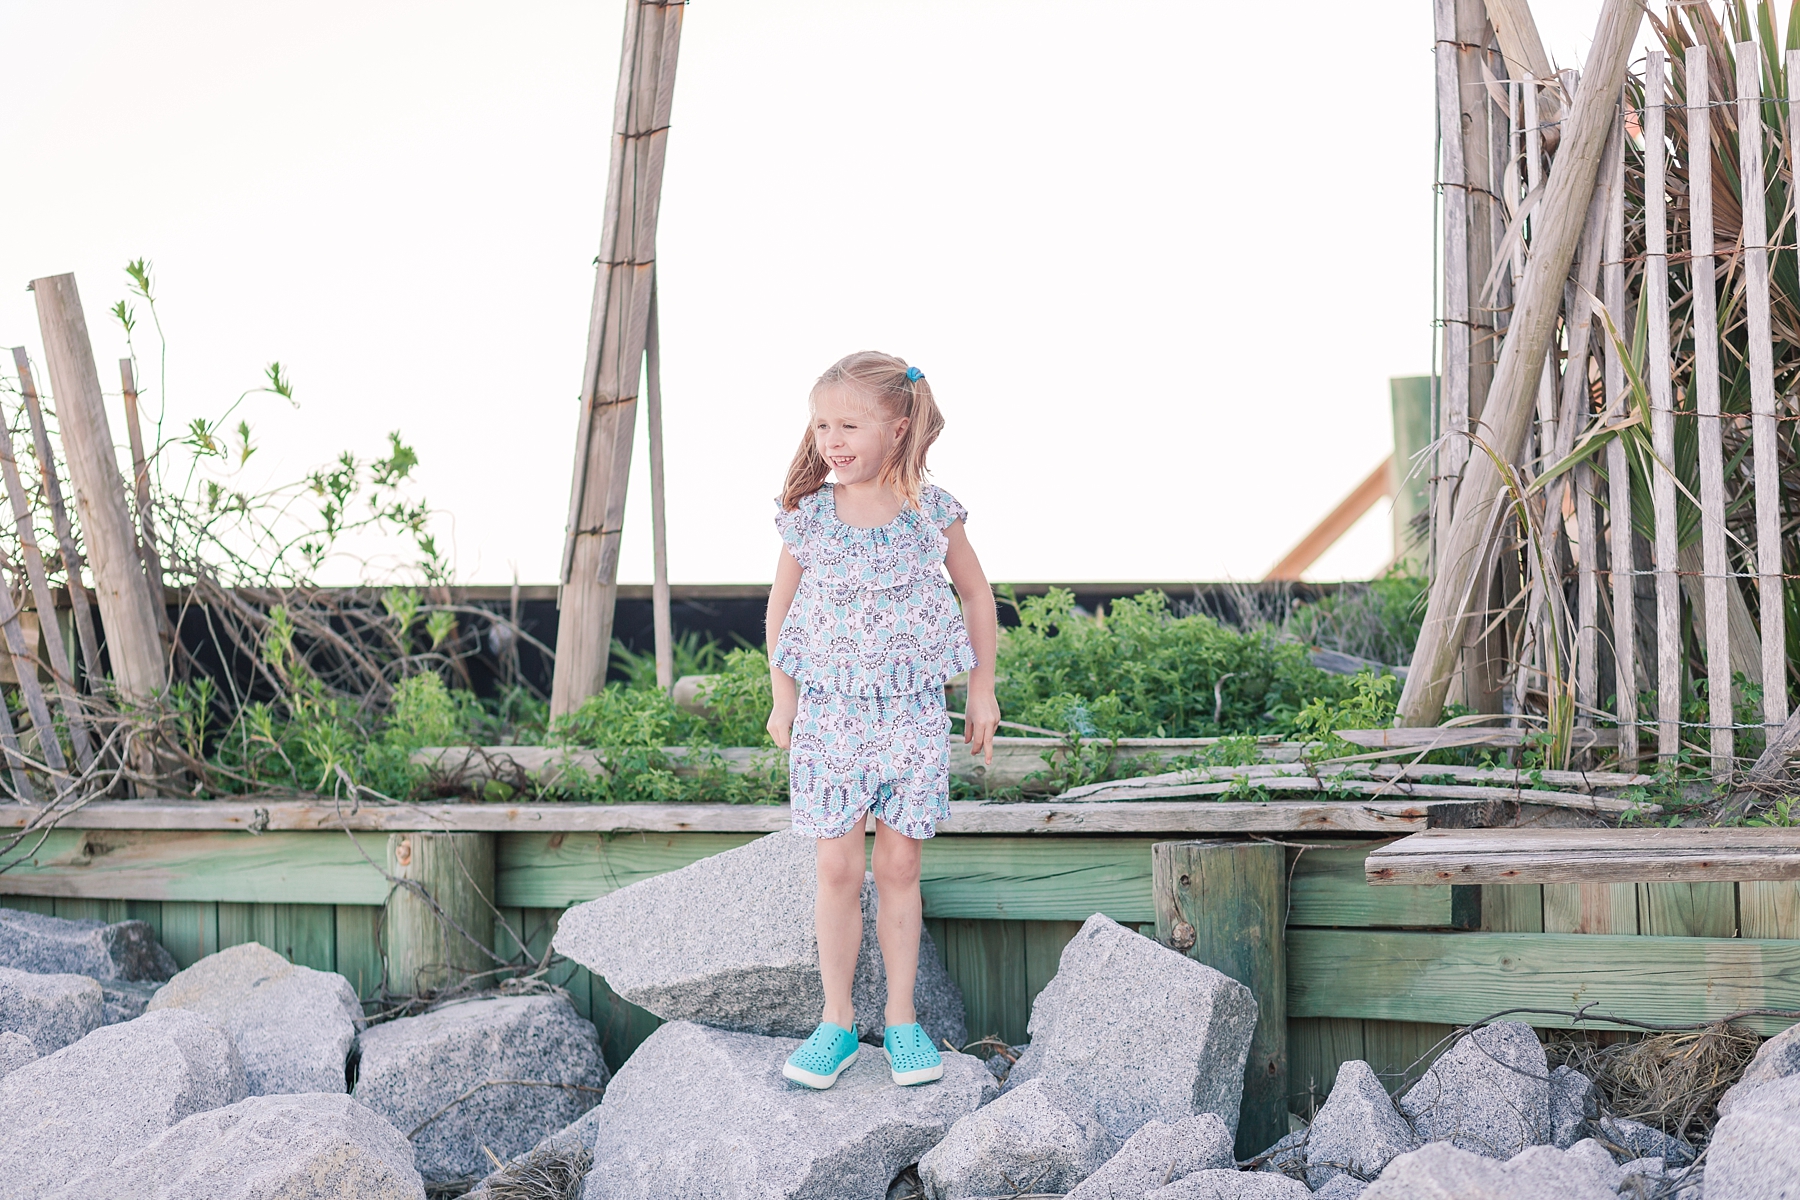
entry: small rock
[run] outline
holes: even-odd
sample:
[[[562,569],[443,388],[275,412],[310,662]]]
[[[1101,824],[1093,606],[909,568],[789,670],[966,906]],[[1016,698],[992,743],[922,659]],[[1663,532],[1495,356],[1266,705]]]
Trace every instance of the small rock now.
[[[25,1035],[13,1032],[0,1033],[0,1078],[41,1057],[40,1052],[33,1041]]]
[[[103,995],[103,1024],[115,1024],[134,1019],[147,1011],[149,1001],[161,985],[155,981],[136,981],[109,980],[100,982]]]
[[[1366,1062],[1350,1059],[1339,1067],[1332,1090],[1311,1125],[1306,1145],[1306,1183],[1317,1191],[1334,1178],[1347,1173],[1361,1180],[1374,1179],[1395,1156],[1418,1148],[1418,1139],[1394,1106],[1383,1085]]]
[[[1697,1152],[1692,1146],[1644,1123],[1630,1119],[1607,1116],[1598,1121],[1598,1134],[1619,1161],[1651,1156],[1662,1157],[1669,1163],[1681,1166],[1693,1161]]]
[[[0,967],[0,1030],[24,1034],[40,1050],[52,1052],[79,1040],[103,1025],[103,989],[93,978],[72,974],[40,974]]]
[[[1507,1162],[1510,1193],[1524,1200],[1535,1200],[1539,1197],[1573,1200],[1608,1200],[1615,1195],[1620,1176],[1616,1165],[1600,1144],[1589,1139],[1566,1151],[1547,1145],[1527,1148]]]
[[[1598,1145],[1564,1151],[1548,1145],[1529,1147],[1502,1164],[1491,1157],[1464,1150],[1442,1140],[1395,1158],[1377,1180],[1362,1193],[1362,1200],[1613,1200],[1616,1168]]]
[[[1553,1145],[1566,1149],[1586,1137],[1586,1123],[1598,1117],[1597,1095],[1593,1081],[1583,1073],[1565,1065],[1556,1067],[1550,1077],[1550,1108]]]
[[[1150,1119],[1173,1123],[1200,1112],[1213,1112],[1236,1135],[1245,1064],[1257,1008],[1249,989],[1218,972],[1095,913],[1064,948],[1057,973],[1034,1001],[1029,1026],[1030,1044],[1008,1077],[1009,1089],[1037,1077],[1063,1083],[1087,1097],[1114,1138],[1125,1141]]]
[[[583,1200],[764,1200],[771,1197],[816,1197],[822,1200],[884,1200],[891,1180],[945,1137],[951,1128],[998,1092],[992,1077],[974,1056],[945,1052],[943,1079],[918,1087],[895,1087],[881,1053],[863,1047],[830,1090],[817,1091],[786,1081],[780,1067],[799,1042],[728,1031],[686,1022],[665,1023],[636,1050],[609,1087],[593,1129],[594,1164],[587,1178]]]
[[[1616,1190],[1622,1177],[1621,1170],[1611,1153],[1598,1140],[1587,1138],[1579,1141],[1569,1148],[1570,1161],[1579,1163],[1585,1162],[1586,1168],[1598,1181]]]
[[[151,927],[141,920],[108,924],[97,921],[64,919],[10,908],[0,908],[0,965],[40,974],[81,974],[97,980],[158,981],[169,979],[177,970],[175,960],[157,940]]]
[[[133,1021],[100,1028],[78,1042],[0,1077],[0,1200],[36,1200],[81,1173],[143,1147],[188,1116],[233,1104],[245,1096],[244,1072],[234,1043],[221,1027],[199,1014],[174,1011],[148,1014]]]
[[[778,833],[664,874],[643,880],[564,912],[552,942],[556,950],[605,978],[615,993],[666,1020],[688,1020],[768,1036],[804,1038],[817,1028],[824,1001],[814,927],[817,843],[790,833]],[[939,958],[928,934],[922,930],[915,998],[918,1019],[937,1045],[967,1043],[963,997]],[[878,898],[870,876],[862,889],[863,940],[851,994],[860,1035],[879,1040],[884,1026],[886,975],[874,927]]]
[[[1365,1182],[1344,1174],[1339,1174],[1323,1187],[1313,1194],[1315,1200],[1359,1200],[1365,1193],[1369,1185]]]
[[[424,1200],[424,1189],[407,1140],[384,1119],[348,1095],[315,1093],[255,1097],[185,1118],[147,1144],[82,1177],[54,1195],[61,1200],[130,1196],[143,1200]]]
[[[292,964],[281,955],[253,942],[237,945],[199,960],[160,988],[148,1004],[150,1011],[178,1008],[210,1016],[231,1032],[243,1060],[251,1095],[339,1092],[347,1089],[346,1064],[363,1014],[354,990],[343,976]]]
[[[1618,1167],[1619,1183],[1616,1189],[1619,1195],[1636,1200],[1658,1194],[1665,1179],[1665,1161],[1657,1157],[1646,1157],[1628,1161]]]
[[[1234,1170],[1205,1170],[1190,1174],[1177,1182],[1145,1194],[1144,1200],[1309,1200],[1312,1195],[1302,1182],[1284,1176],[1258,1172],[1241,1172]]]
[[[523,1152],[597,1103],[608,1076],[599,1055],[595,1028],[561,996],[543,995],[470,1000],[369,1028],[361,1035],[359,1072],[355,1095],[414,1141],[416,1165],[427,1183],[473,1182],[493,1169],[483,1145],[503,1160]]]
[[[1800,1073],[1763,1082],[1749,1090],[1715,1126],[1709,1146],[1704,1183],[1705,1200],[1793,1200],[1800,1195]]]
[[[1057,1082],[1037,1078],[1021,1085],[956,1123],[944,1138],[921,1158],[917,1169],[928,1200],[962,1200],[966,1198],[1012,1196],[1021,1193],[1066,1193],[1099,1168],[1118,1147],[1084,1096]]]
[[[1399,1107],[1422,1142],[1449,1141],[1458,1148],[1505,1160],[1527,1147],[1551,1142],[1549,1070],[1542,1045],[1531,1027],[1518,1022],[1501,1022],[1476,1029],[1440,1057],[1402,1098]]]
[[[1233,1137],[1215,1113],[1201,1113],[1171,1125],[1155,1120],[1147,1122],[1103,1165],[1070,1193],[1067,1200],[1116,1200],[1123,1197],[1136,1198],[1146,1192],[1172,1183],[1200,1170],[1234,1170]]]

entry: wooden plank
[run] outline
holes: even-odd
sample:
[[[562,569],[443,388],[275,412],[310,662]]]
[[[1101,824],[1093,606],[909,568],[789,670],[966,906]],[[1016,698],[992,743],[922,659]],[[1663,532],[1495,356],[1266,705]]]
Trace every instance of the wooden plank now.
[[[1059,970],[1061,953],[1082,927],[1083,922],[1076,920],[1029,920],[1024,922],[1025,962],[1025,983],[1028,1007]]]
[[[138,392],[135,382],[133,360],[128,357],[119,360],[122,384],[122,398],[134,473],[133,492],[136,505],[140,538],[139,549],[151,600],[161,618],[160,627],[165,634],[173,633],[167,617],[167,602],[160,554],[155,526],[151,484],[138,411]]]
[[[938,940],[947,970],[964,994],[967,1033],[971,1041],[995,1035],[1011,1045],[1026,1041],[1031,998],[1026,985],[1024,921],[1016,920],[982,920],[951,918],[933,924],[934,940]]]
[[[0,550],[0,628],[14,667],[14,677],[35,731],[37,753],[51,773],[53,794],[65,793],[70,787],[65,756],[39,681],[35,637],[28,641],[13,598],[13,587],[24,590],[17,571]],[[14,577],[10,584],[5,579],[6,574]]]
[[[111,923],[125,919],[125,902],[117,899],[90,898],[57,896],[54,915],[64,919],[97,921]]]
[[[655,242],[662,176],[684,6],[653,0],[636,0],[627,7],[603,227],[585,362],[580,426],[560,581],[563,585],[551,703],[552,715],[566,714],[602,687],[609,660],[618,558],[655,261]]]
[[[1334,735],[1353,744],[1374,749],[1450,749],[1475,746],[1494,747],[1522,747],[1530,730],[1440,726],[1400,727],[1365,730],[1337,730]],[[1577,750],[1617,745],[1616,730],[1576,730],[1572,746]],[[1578,773],[1560,772],[1565,775]]]
[[[1213,968],[1244,985],[1254,995],[1257,1015],[1245,1069],[1242,1110],[1236,1140],[1238,1158],[1250,1158],[1285,1135],[1288,1123],[1288,1066],[1284,932],[1286,917],[1286,862],[1282,847],[1265,843],[1206,840],[1156,843],[1152,851],[1156,941]]]
[[[46,504],[49,509],[63,564],[75,627],[81,647],[84,666],[89,679],[100,679],[101,673],[98,656],[99,648],[86,588],[81,579],[81,559],[63,498],[55,460],[25,347],[13,347],[12,353],[20,384],[21,399],[31,427],[35,454]]]
[[[666,692],[673,688],[673,645],[667,552],[660,357],[659,308],[655,278],[652,274],[646,338],[646,416],[650,473],[653,556],[653,583],[652,604],[654,648],[658,686]]]
[[[1364,1020],[1365,1058],[1391,1095],[1398,1096],[1420,1078],[1441,1053],[1448,1049],[1456,1029],[1454,1025],[1419,1021]]]
[[[1459,41],[1456,30],[1455,0],[1434,0],[1435,80],[1440,155],[1438,188],[1443,200],[1443,294],[1444,360],[1439,400],[1441,448],[1432,475],[1437,483],[1431,506],[1435,539],[1434,560],[1441,563],[1455,501],[1457,482],[1469,451],[1462,434],[1468,430],[1470,411],[1471,314],[1469,301],[1470,273],[1468,233],[1469,198],[1464,155],[1464,136],[1459,79]]]
[[[1543,885],[1543,909],[1542,932],[1553,933],[1609,934],[1629,935],[1640,933],[1637,903],[1637,885],[1627,883],[1607,884],[1569,883]]]
[[[242,833],[58,829],[51,832],[37,853],[6,872],[7,890],[19,894],[159,900],[376,904],[385,901],[388,885],[345,836],[269,833],[256,838]],[[378,863],[385,852],[385,835],[361,835],[359,841]]]
[[[1704,1022],[1753,1008],[1800,1009],[1800,943],[1766,940],[1594,935],[1291,930],[1288,934],[1290,1015],[1472,1023],[1504,1010],[1529,1007],[1574,1011],[1593,1004],[1592,1012],[1654,1022]],[[1549,1013],[1518,1013],[1514,1018],[1540,1027],[1569,1028],[1577,1024],[1571,1017]],[[1742,1023],[1766,1036],[1784,1029],[1792,1022],[1774,1017],[1748,1017]],[[1599,1020],[1582,1023],[1587,1027],[1611,1027]]]
[[[394,887],[385,901],[389,985],[404,994],[423,994],[460,982],[466,973],[486,971],[495,965],[486,950],[493,945],[495,929],[497,834],[412,831],[388,835],[385,851],[388,874],[418,884],[418,891]]]
[[[1288,847],[1290,874],[1288,898],[1290,926],[1447,928],[1453,925],[1451,887],[1372,888],[1364,877],[1363,860],[1379,842],[1356,846]]]
[[[1391,455],[1362,481],[1285,555],[1263,578],[1264,582],[1300,580],[1305,572],[1351,528],[1380,501],[1393,495],[1396,467]]]
[[[1712,153],[1688,153],[1692,256],[1690,261],[1692,326],[1694,339],[1694,388],[1698,421],[1698,447],[1711,762],[1714,779],[1729,780],[1733,767],[1733,708],[1727,588],[1736,586],[1730,579],[1725,525],[1726,499],[1724,490],[1716,299],[1715,235],[1712,208]],[[1711,96],[1707,54],[1689,54],[1685,61],[1689,147],[1712,146]]]
[[[1375,801],[1391,799],[1507,801],[1597,813],[1657,812],[1661,807],[1597,794],[1499,786],[1423,784],[1400,779],[1381,782],[1358,781],[1337,776],[1286,776],[1270,774],[1247,777],[1241,781],[1145,787],[1098,793],[1093,803],[1128,794],[1140,803],[1149,799],[1224,795],[1250,788],[1267,792],[1310,792],[1363,794]],[[1069,809],[1065,815],[1078,818],[1082,815],[1079,809]],[[1379,808],[1371,806],[1370,813],[1379,815]]]
[[[1647,829],[1549,829],[1429,831],[1382,847],[1369,855],[1364,868],[1371,883],[1495,883],[1710,882],[1763,879],[1800,879],[1800,830],[1749,828],[1651,828]]]
[[[513,834],[499,838],[496,865],[497,904],[539,908],[561,908],[601,896],[638,881],[676,869],[752,841],[756,835],[721,833],[632,833],[627,834],[561,833]]]
[[[1622,932],[1638,932],[1648,935],[1729,938],[1737,936],[1737,885],[1730,881],[1692,883],[1642,883],[1637,885],[1637,906],[1640,916],[1640,929]]]
[[[167,686],[167,665],[163,655],[158,622],[137,553],[135,532],[129,515],[84,316],[73,274],[36,279],[32,284],[69,472],[80,508],[114,680],[124,695],[145,701]]]
[[[55,901],[53,897],[28,895],[9,894],[0,896],[0,906],[38,913],[42,915],[55,915]]]
[[[1364,1022],[1358,1019],[1290,1018],[1288,1024],[1289,1066],[1289,1110],[1311,1120],[1330,1093],[1341,1063],[1352,1060],[1366,1060]]]
[[[318,801],[94,801],[58,822],[65,829],[162,830],[267,830],[273,832],[375,832],[379,831],[736,833],[755,836],[789,828],[787,805],[659,804],[596,805],[551,803],[538,805],[452,804],[365,805],[353,811]],[[952,818],[939,828],[939,837],[1002,834],[1130,834],[1336,832],[1401,833],[1426,829],[1433,806],[1401,798],[1374,802],[1222,802],[1194,801],[1094,803],[1030,802],[1007,804],[951,802]],[[39,810],[23,805],[0,805],[0,828],[23,828]],[[1480,799],[1506,799],[1506,791],[1483,788]]]
[[[660,1018],[618,996],[597,976],[590,976],[591,1018],[597,1027],[602,1055],[610,1070],[617,1073],[633,1051],[663,1023]]]
[[[175,964],[184,970],[211,954],[217,954],[220,949],[220,907],[208,900],[163,900],[162,905],[162,943],[175,957]]]
[[[1545,930],[1545,895],[1542,887],[1534,884],[1480,885],[1481,908],[1480,929],[1489,932],[1537,933]]]
[[[1762,651],[1763,721],[1772,734],[1787,718],[1787,686],[1779,438],[1770,317],[1767,210],[1763,155],[1763,114],[1760,47],[1753,40],[1735,46],[1743,248],[1751,394],[1754,495]]]
[[[1612,647],[1615,666],[1615,700],[1621,763],[1628,769],[1634,768],[1638,753],[1635,612],[1635,566],[1629,468],[1623,441],[1616,437],[1606,447],[1609,500],[1610,553],[1609,557],[1613,626]],[[1624,113],[1618,112],[1619,132],[1609,142],[1610,151],[1601,169],[1609,175],[1603,286],[1609,319],[1620,340],[1627,336],[1624,248],[1625,139],[1623,132]],[[1618,341],[1608,337],[1605,380],[1608,420],[1618,421],[1628,414],[1623,357]]]
[[[376,997],[384,977],[382,939],[383,905],[341,903],[334,906],[336,963],[334,969],[347,979],[364,1001]]]
[[[1738,884],[1738,907],[1741,937],[1757,939],[1800,939],[1800,883],[1789,881],[1745,881]]]
[[[1675,432],[1668,290],[1668,241],[1666,181],[1666,56],[1663,50],[1650,50],[1645,70],[1644,151],[1646,254],[1643,294],[1648,310],[1648,378],[1652,424],[1652,445],[1657,460],[1651,467],[1654,532],[1653,557],[1656,574],[1656,608],[1658,756],[1671,762],[1679,755],[1682,690],[1682,626],[1680,618],[1679,551],[1675,465]]]

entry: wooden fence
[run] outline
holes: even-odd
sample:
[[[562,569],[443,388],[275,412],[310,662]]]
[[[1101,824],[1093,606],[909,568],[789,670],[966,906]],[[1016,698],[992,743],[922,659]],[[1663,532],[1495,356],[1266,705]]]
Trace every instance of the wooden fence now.
[[[1370,887],[1362,859],[1386,839],[1353,831],[1297,832],[1270,832],[1286,846],[1290,864],[1286,934],[1289,1105],[1304,1113],[1323,1099],[1344,1059],[1365,1058],[1396,1087],[1423,1069],[1435,1044],[1455,1026],[1516,1006],[1569,1012],[1591,1002],[1610,1013],[1650,1021],[1704,1021],[1749,1008],[1800,1008],[1800,883]],[[96,804],[72,817],[90,827],[59,829],[3,880],[0,903],[68,917],[147,920],[183,967],[225,946],[255,939],[304,965],[341,972],[368,998],[382,980],[385,877],[371,864],[385,861],[388,832],[282,828],[283,813],[260,835],[242,827],[121,829],[128,806]],[[1183,834],[943,834],[926,844],[922,884],[928,928],[967,1001],[970,1033],[1025,1041],[1031,1001],[1055,972],[1062,947],[1092,912],[1154,934],[1151,846]],[[542,953],[565,907],[743,843],[758,834],[741,827],[748,809],[687,805],[688,832],[557,830],[556,821],[590,815],[563,805],[513,811],[534,830],[497,833],[495,896],[502,917],[534,956]],[[554,976],[600,1029],[607,1060],[616,1068],[658,1022],[569,963]],[[1191,832],[1216,836],[1224,804],[1191,803]],[[1569,1017],[1541,1011],[1522,1018],[1542,1027],[1568,1027]],[[242,805],[192,805],[224,822]],[[1766,1034],[1786,1026],[1775,1018],[1746,1022]],[[508,956],[520,949],[502,929],[495,948]],[[1274,826],[1288,805],[1259,805]]]
[[[1800,134],[1789,108],[1800,92],[1800,53],[1730,40],[1709,9],[1683,9],[1661,33],[1670,50],[1652,50],[1619,95],[1523,446],[1510,456],[1483,415],[1484,394],[1507,341],[1514,298],[1538,241],[1555,153],[1580,88],[1574,71],[1534,78],[1503,54],[1491,28],[1474,43],[1455,23],[1464,5],[1440,0],[1438,37],[1443,216],[1443,365],[1434,453],[1416,468],[1431,475],[1434,572],[1444,571],[1445,534],[1459,505],[1491,500],[1458,494],[1469,461],[1488,454],[1507,458],[1500,509],[1487,540],[1451,699],[1531,725],[1618,723],[1620,759],[1709,755],[1716,775],[1729,773],[1740,730],[1770,731],[1786,722],[1796,645],[1795,464],[1793,430],[1800,330],[1793,184]]]

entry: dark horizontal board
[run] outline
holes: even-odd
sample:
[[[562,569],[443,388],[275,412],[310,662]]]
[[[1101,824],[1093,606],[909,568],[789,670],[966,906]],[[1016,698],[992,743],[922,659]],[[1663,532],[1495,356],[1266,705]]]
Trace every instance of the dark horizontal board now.
[[[1656,883],[1800,880],[1800,830],[1780,828],[1681,828],[1633,829],[1530,829],[1425,831],[1384,846],[1369,855],[1364,869],[1371,884]]]
[[[1590,934],[1444,933],[1293,929],[1288,932],[1289,1017],[1333,1017],[1453,1023],[1478,1021],[1506,1009],[1535,1008],[1574,1011],[1591,1004],[1597,1013],[1665,1023],[1711,1021],[1749,1008],[1800,1009],[1800,942],[1727,938],[1626,936]],[[1513,1018],[1546,1027],[1575,1027],[1573,1018],[1542,1012]],[[1766,1034],[1784,1030],[1792,1021],[1756,1016],[1744,1024]]]

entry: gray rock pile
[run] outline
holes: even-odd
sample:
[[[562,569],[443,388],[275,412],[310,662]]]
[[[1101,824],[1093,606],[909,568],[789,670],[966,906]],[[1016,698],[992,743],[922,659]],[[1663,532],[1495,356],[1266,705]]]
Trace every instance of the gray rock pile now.
[[[361,1036],[356,1097],[413,1141],[417,1168],[428,1183],[473,1182],[488,1174],[494,1164],[487,1151],[503,1159],[528,1151],[544,1136],[565,1126],[597,1103],[608,1079],[594,1027],[559,994],[470,1000],[369,1028]],[[702,1085],[700,1075],[680,1080],[685,1100]]]
[[[1248,988],[1097,913],[1090,918],[1062,952],[1058,971],[1032,1005],[1029,1046],[1007,1076],[1008,1090],[1038,1078],[1060,1083],[1086,1098],[1113,1137],[1122,1143],[1152,1119],[1174,1124],[1199,1112],[1212,1112],[1235,1135],[1246,1059],[1257,1008]]]
[[[1446,1051],[1402,1098],[1398,1107],[1422,1142],[1447,1141],[1458,1148],[1489,1157],[1507,1159],[1529,1147],[1551,1143],[1550,1074],[1544,1050],[1533,1029],[1519,1022],[1503,1022],[1481,1027]]]
[[[1070,1193],[1067,1200],[1117,1200],[1124,1197],[1138,1197],[1202,1171],[1234,1171],[1233,1136],[1216,1114],[1208,1112],[1189,1117],[1171,1125],[1155,1119],[1144,1124],[1117,1152]]]
[[[1459,1148],[1451,1141],[1437,1141],[1394,1159],[1376,1180],[1361,1193],[1362,1200],[1615,1200],[1624,1175],[1609,1153],[1595,1141],[1583,1140],[1565,1151],[1550,1145],[1532,1146],[1505,1160]]]
[[[149,1002],[148,1010],[183,1009],[211,1017],[231,1034],[244,1065],[250,1095],[347,1091],[346,1065],[363,1015],[354,990],[343,976],[294,965],[280,955],[254,942],[235,946],[202,959],[163,985]]]
[[[815,843],[811,840],[780,832],[663,875],[644,880],[569,910],[559,922],[553,948],[603,977],[618,995],[667,1020],[688,1020],[739,1031],[781,1037],[806,1037],[816,1028],[823,1005],[813,921],[816,888]],[[919,1021],[938,1044],[963,1045],[967,1039],[962,995],[940,961],[928,934],[923,933],[915,997]],[[852,990],[860,1034],[880,1039],[887,985],[875,933],[876,894],[871,878],[863,886],[864,942]]]
[[[1340,1065],[1332,1091],[1307,1132],[1304,1179],[1314,1191],[1323,1188],[1334,1179],[1346,1175],[1359,1181],[1375,1178],[1393,1158],[1417,1148],[1420,1139],[1397,1110],[1368,1064],[1357,1059]]]
[[[0,908],[0,965],[39,974],[79,974],[101,981],[164,981],[176,973],[175,960],[157,940],[151,927],[143,921],[128,921],[109,924],[97,921],[64,919],[8,908]]]
[[[171,1010],[96,1030],[76,1043],[16,1069],[0,1079],[0,1199],[35,1200],[68,1183],[73,1175],[141,1148],[189,1116],[237,1102],[245,1097],[244,1072],[234,1044],[222,1028],[198,1014]]]
[[[761,1200],[766,1197],[815,1197],[825,1200],[884,1200],[890,1182],[999,1092],[992,1076],[975,1057],[946,1052],[944,1078],[931,1086],[895,1087],[880,1053],[864,1046],[831,1090],[817,1091],[789,1083],[779,1069],[798,1041],[718,1029],[684,1021],[663,1025],[637,1049],[608,1088],[603,1104],[572,1137],[590,1144],[595,1158],[582,1200]]]
[[[73,1200],[128,1195],[139,1200],[424,1200],[424,1189],[407,1140],[380,1116],[342,1092],[254,1097],[184,1118],[145,1145],[80,1178],[53,1196]]]

